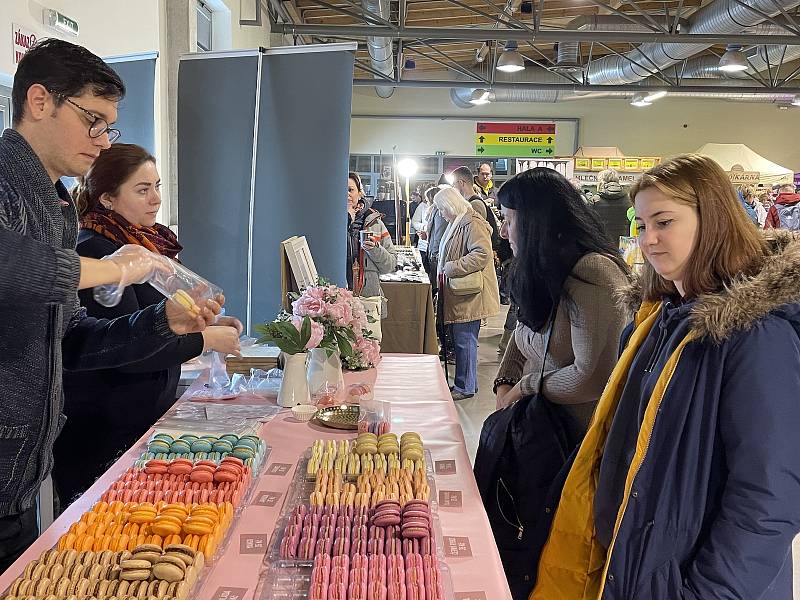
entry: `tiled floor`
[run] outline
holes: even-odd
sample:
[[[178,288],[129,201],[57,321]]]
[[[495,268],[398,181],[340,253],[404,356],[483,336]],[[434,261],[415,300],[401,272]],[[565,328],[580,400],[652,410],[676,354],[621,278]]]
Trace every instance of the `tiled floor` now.
[[[501,314],[489,320],[487,326],[481,328],[479,337],[478,360],[478,369],[479,391],[474,397],[455,403],[460,418],[468,452],[473,462],[477,448],[482,424],[487,415],[494,411],[495,405],[495,398],[492,392],[492,387],[499,365],[499,358],[497,354],[497,348],[501,335],[507,307],[503,306],[503,310]],[[793,556],[795,577],[794,586],[794,597],[800,600],[800,536],[795,539]],[[449,373],[452,379],[453,369],[451,364]]]

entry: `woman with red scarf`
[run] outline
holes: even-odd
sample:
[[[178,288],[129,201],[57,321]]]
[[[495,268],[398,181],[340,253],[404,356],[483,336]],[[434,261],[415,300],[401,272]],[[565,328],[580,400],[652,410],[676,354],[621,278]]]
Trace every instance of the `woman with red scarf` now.
[[[64,373],[65,413],[68,419],[55,445],[54,479],[63,509],[77,495],[86,490],[122,452],[128,449],[174,402],[182,363],[210,349],[226,353],[238,353],[241,324],[237,319],[223,317],[217,326],[211,326],[202,332],[181,336],[146,361],[116,369]],[[160,205],[160,177],[153,157],[144,148],[129,144],[116,144],[102,152],[84,178],[75,198],[79,213],[81,230],[78,237],[77,252],[82,256],[99,259],[112,253],[125,244],[136,244],[176,261],[182,248],[175,234],[167,227],[155,222]],[[79,292],[81,303],[91,317],[112,319],[128,315],[163,300],[163,296],[149,284],[127,286],[119,304],[111,308],[102,306],[94,300],[91,289]]]

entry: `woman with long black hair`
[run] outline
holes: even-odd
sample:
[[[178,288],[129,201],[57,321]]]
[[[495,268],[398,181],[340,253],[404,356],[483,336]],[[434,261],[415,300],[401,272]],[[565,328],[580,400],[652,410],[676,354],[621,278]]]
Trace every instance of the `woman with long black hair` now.
[[[518,324],[509,342],[495,382],[497,407],[502,408],[539,389],[547,399],[565,409],[579,437],[585,433],[593,411],[617,359],[620,335],[626,323],[626,313],[615,303],[615,290],[628,282],[628,269],[615,247],[605,235],[601,223],[567,179],[555,171],[547,168],[535,168],[519,174],[506,182],[497,193],[504,219],[501,234],[509,240],[514,255],[508,286],[512,300],[518,307]],[[553,315],[552,333],[541,380],[544,334]]]

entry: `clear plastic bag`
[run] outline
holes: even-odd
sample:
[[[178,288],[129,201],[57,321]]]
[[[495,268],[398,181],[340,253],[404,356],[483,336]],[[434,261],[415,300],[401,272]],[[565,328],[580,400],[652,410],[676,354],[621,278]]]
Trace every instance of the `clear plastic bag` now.
[[[390,403],[377,400],[373,398],[362,398],[359,411],[358,430],[361,433],[369,432],[377,435],[381,435],[391,431],[391,407]]]
[[[234,374],[226,385],[216,386],[210,381],[201,388],[191,392],[186,396],[190,400],[202,402],[224,401],[236,398],[263,401],[267,400],[271,401],[277,398],[283,379],[283,372],[278,368],[267,371],[259,369],[252,369],[249,377],[239,374]]]
[[[214,298],[222,293],[222,289],[175,261],[164,257],[158,257],[169,265],[169,271],[156,270],[146,281],[165,296],[184,306],[186,310],[199,316],[201,306],[205,305],[205,301]],[[123,281],[121,285],[107,285],[95,287],[93,293],[95,300],[102,305],[109,307],[116,306],[120,301],[125,287],[131,283],[141,283],[136,281],[130,282]]]
[[[200,307],[205,305],[205,301],[214,299],[222,293],[222,288],[208,281],[182,265],[174,261],[170,261],[175,270],[171,275],[163,272],[156,272],[147,282],[165,296],[180,304],[190,312],[194,312],[199,315]]]

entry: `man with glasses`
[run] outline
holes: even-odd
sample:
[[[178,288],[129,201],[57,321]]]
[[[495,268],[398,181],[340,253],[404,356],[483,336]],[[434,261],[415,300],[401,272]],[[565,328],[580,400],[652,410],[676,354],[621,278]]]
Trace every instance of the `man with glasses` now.
[[[76,209],[60,178],[83,176],[99,154],[120,134],[109,126],[117,119],[117,105],[126,90],[115,72],[85,48],[52,38],[36,45],[19,62],[12,90],[13,128],[4,131],[0,142],[0,349],[0,574],[39,536],[35,503],[38,489],[52,467],[52,446],[62,426],[62,368],[78,370],[117,367],[142,360],[156,353],[177,335],[202,330],[220,310],[220,305],[211,301],[196,319],[172,302],[151,306],[131,316],[110,321],[88,318],[79,306],[77,290],[107,284],[124,285],[146,281],[155,269],[169,270],[169,262],[139,246],[125,246],[103,261],[82,258],[74,251],[78,228]]]

